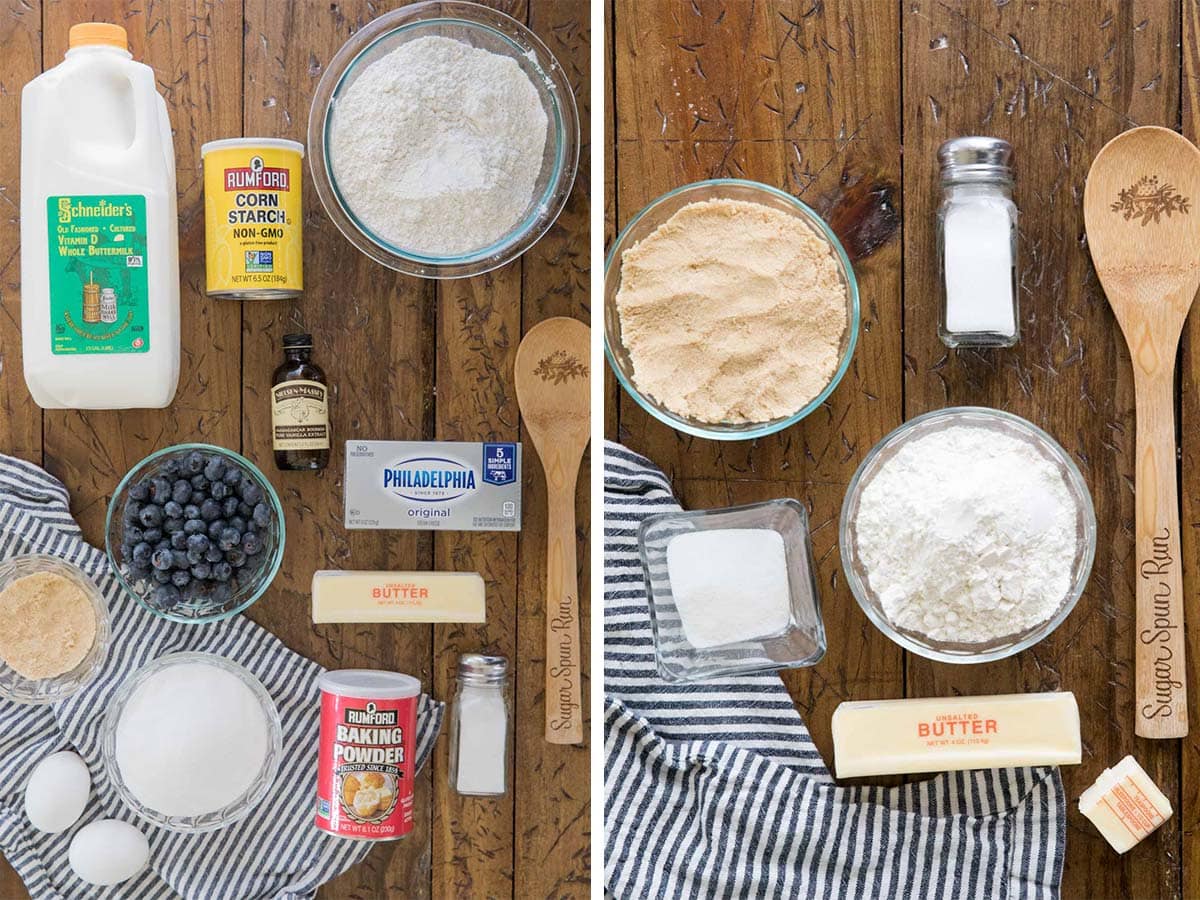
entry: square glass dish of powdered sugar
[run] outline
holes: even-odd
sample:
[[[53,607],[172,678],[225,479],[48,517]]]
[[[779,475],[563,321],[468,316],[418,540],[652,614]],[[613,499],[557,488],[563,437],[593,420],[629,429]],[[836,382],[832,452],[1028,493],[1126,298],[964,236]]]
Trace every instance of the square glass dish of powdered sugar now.
[[[647,518],[639,529],[639,543],[658,671],[666,680],[685,681],[813,665],[825,654],[826,640],[820,612],[806,509],[794,499],[783,499],[725,509],[668,513]]]

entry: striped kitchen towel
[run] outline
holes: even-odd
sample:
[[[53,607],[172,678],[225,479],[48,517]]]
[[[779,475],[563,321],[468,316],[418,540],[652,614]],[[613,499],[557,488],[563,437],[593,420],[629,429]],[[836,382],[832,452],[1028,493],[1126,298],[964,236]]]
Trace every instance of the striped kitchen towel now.
[[[610,442],[605,454],[604,593],[605,731],[605,889],[618,900],[653,898],[904,898],[1052,898],[1058,896],[1065,843],[1065,795],[1057,768],[1031,768],[957,772],[896,788],[836,787],[779,677],[769,673],[683,684],[665,683],[657,674],[637,543],[637,529],[645,516],[679,509],[666,478],[650,461]]]
[[[119,587],[104,553],[84,542],[69,510],[67,489],[37,466],[0,454],[0,558],[44,552],[77,564],[107,596],[112,624],[112,643],[107,661],[95,681],[70,698],[48,706],[24,706],[0,699],[0,849],[37,900],[70,900],[96,896],[150,900],[167,897],[295,900],[314,897],[318,886],[364,858],[372,844],[328,836],[314,826],[319,702],[316,680],[323,668],[286,648],[277,638],[245,617],[202,626],[171,623],[149,614]],[[137,819],[109,785],[101,760],[100,731],[107,704],[123,679],[154,658],[181,650],[218,653],[253,671],[273,697],[282,720],[284,740],[281,766],[271,793],[248,817],[226,828],[206,834],[184,835],[164,830]],[[132,822],[148,836],[151,852],[150,866],[142,875],[110,889],[90,888],[74,876],[66,860],[69,842],[80,826],[105,817]],[[83,818],[76,826],[59,835],[45,835],[32,828],[23,812],[23,789],[33,768],[45,756],[64,749],[74,750],[88,763],[94,788]],[[441,724],[443,706],[422,695],[418,719],[418,769],[427,758]]]

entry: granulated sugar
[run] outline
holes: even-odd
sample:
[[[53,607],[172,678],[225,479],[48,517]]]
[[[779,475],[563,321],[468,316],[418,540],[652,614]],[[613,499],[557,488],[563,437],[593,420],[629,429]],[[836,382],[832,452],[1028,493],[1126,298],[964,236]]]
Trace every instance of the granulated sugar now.
[[[172,665],[154,673],[134,691],[122,713],[116,729],[116,759],[123,780],[140,803],[167,816],[194,816],[219,811],[240,797],[254,784],[262,771],[268,750],[269,724],[261,704],[249,687],[233,673],[201,661]]]
[[[1077,545],[1077,506],[1057,465],[1026,440],[991,429],[957,424],[909,441],[883,463],[863,489],[854,527],[856,546],[870,586],[893,625],[943,641],[981,643],[1020,632],[1046,621],[1058,610],[1070,590]]]
[[[471,253],[499,240],[523,218],[531,204],[547,138],[548,119],[534,84],[514,59],[444,37],[423,37],[408,41],[370,64],[337,101],[331,122],[330,159],[337,184],[349,208],[368,228],[394,246],[416,253],[442,256]]]
[[[628,350],[637,387],[675,413],[704,423],[763,423],[798,412],[827,386],[839,364],[841,339],[847,328],[846,293],[831,247],[798,217],[759,203],[721,199],[689,203],[622,255],[620,287],[616,299],[623,343]]]

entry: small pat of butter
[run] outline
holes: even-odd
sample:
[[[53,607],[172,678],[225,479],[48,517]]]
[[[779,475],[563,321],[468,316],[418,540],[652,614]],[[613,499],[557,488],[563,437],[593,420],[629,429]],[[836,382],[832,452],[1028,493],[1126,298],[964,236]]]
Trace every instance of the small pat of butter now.
[[[475,573],[357,571],[324,570],[315,572],[312,582],[313,623],[483,623],[485,619],[485,591],[483,578]]]
[[[1123,855],[1166,821],[1173,814],[1169,801],[1133,756],[1126,756],[1115,766],[1104,771],[1079,798],[1079,811],[1090,820],[1118,853]]]

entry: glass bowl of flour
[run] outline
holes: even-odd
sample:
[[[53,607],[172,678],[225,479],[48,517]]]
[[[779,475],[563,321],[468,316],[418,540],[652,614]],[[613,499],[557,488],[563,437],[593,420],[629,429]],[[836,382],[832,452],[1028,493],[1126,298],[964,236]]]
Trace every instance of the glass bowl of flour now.
[[[308,148],[313,179],[326,212],[346,238],[367,256],[395,270],[426,278],[468,277],[490,271],[520,256],[542,237],[557,219],[571,193],[579,156],[579,121],[571,83],[554,56],[529,29],[505,14],[468,2],[423,2],[387,13],[358,30],[326,66],[312,102],[308,127]]]
[[[864,459],[847,489],[840,520],[840,551],[851,591],[870,620],[893,641],[919,655],[942,662],[977,663],[1009,657],[1039,643],[1067,618],[1082,594],[1091,571],[1096,545],[1096,522],[1090,493],[1078,468],[1056,440],[1023,418],[989,408],[959,407],[932,412],[910,420],[883,439]]]

